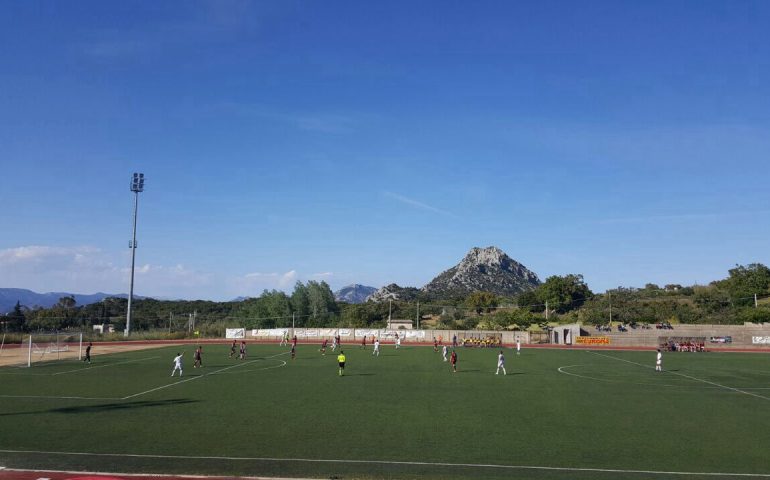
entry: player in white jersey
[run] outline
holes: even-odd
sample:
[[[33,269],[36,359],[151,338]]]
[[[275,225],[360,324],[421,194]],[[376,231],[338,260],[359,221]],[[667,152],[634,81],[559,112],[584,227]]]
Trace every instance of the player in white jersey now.
[[[380,353],[380,343],[378,338],[377,337],[374,341],[374,349],[372,354],[374,357],[375,353],[378,357]]]
[[[662,372],[662,354],[660,349],[658,349],[657,352],[656,361],[656,365],[655,370],[661,372]]]
[[[505,360],[502,349],[498,355],[498,359],[496,375],[499,374],[500,369],[502,369],[504,375],[508,375],[505,369]]]
[[[179,369],[179,374],[180,378],[183,374],[183,370],[182,359],[184,352],[176,354],[178,355],[174,358],[173,363],[174,367],[171,374],[171,377],[173,377],[175,372]]]
[[[447,355],[448,351],[448,349],[446,345],[445,344],[442,348],[443,361],[445,362],[448,361]]]
[[[332,345],[331,350],[333,352],[335,351],[338,345],[337,342],[337,338],[338,337],[334,336],[332,341]]]
[[[282,339],[280,343],[280,346],[287,346],[289,343],[289,334],[288,330],[284,332]]]
[[[397,332],[395,335],[395,347],[397,350],[400,346],[401,342],[401,338]]]
[[[518,337],[516,340],[516,354],[519,355],[520,353],[521,345],[520,340]]]

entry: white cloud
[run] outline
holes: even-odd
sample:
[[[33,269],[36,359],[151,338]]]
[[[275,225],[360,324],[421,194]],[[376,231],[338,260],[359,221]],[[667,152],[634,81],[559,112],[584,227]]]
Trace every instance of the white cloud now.
[[[236,279],[236,283],[247,288],[270,289],[286,289],[294,284],[299,279],[296,270],[291,270],[284,273],[265,273],[257,272],[245,274],[242,278]]]
[[[202,286],[210,284],[211,274],[190,269],[181,264],[170,266],[145,264],[134,269],[137,277],[143,277],[143,281],[149,285],[154,285],[163,290]],[[130,274],[130,268],[125,268],[124,271]],[[164,293],[164,295],[175,295],[172,293]],[[150,296],[157,293],[149,292]]]
[[[13,275],[71,273],[81,272],[93,275],[118,271],[107,255],[99,249],[91,246],[61,247],[33,245],[5,249],[0,251],[0,272],[12,271]]]
[[[27,288],[38,292],[59,291],[78,293],[91,293],[99,291],[110,293],[127,293],[129,288],[130,264],[130,254],[126,251],[107,251],[91,246],[78,246],[68,247],[34,245],[0,249],[0,287]],[[237,296],[257,296],[264,290],[276,289],[290,293],[297,281],[334,278],[334,273],[330,271],[303,273],[295,269],[273,272],[253,272],[240,275],[221,274],[203,271],[181,263],[169,265],[144,262],[135,266],[135,294],[163,298],[213,299],[228,300]]]
[[[0,250],[0,277],[5,283],[0,286],[26,288],[41,292],[52,291],[66,291],[76,293],[89,293],[100,291],[111,293],[124,293],[128,291],[130,268],[127,264],[124,252],[107,252],[93,246],[81,246],[67,247],[31,245]],[[201,288],[211,284],[211,275],[188,268],[181,264],[170,266],[147,264],[135,267],[135,276],[138,294],[143,295],[181,297],[200,294]]]

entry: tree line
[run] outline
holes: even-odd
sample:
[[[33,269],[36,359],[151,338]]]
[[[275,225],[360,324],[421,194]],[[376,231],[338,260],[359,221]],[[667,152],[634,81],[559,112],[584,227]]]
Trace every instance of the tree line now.
[[[277,290],[264,290],[259,297],[230,302],[157,300],[149,298],[134,300],[131,330],[191,333],[193,329],[207,335],[221,335],[227,327],[263,328],[298,327],[384,327],[389,317],[396,319],[411,319],[436,328],[473,329],[529,328],[533,324],[578,322],[599,325],[612,321],[628,324],[678,323],[731,324],[770,322],[770,269],[763,264],[755,263],[730,269],[726,278],[706,285],[683,286],[672,284],[661,286],[649,283],[643,288],[620,287],[601,293],[593,293],[579,273],[549,277],[535,289],[508,298],[487,292],[474,292],[464,297],[438,298],[416,293],[405,300],[351,304],[336,301],[328,284],[323,281],[297,282],[291,294]],[[17,303],[12,312],[1,318],[3,331],[16,332],[71,330],[91,330],[92,325],[112,324],[118,332],[124,330],[127,299],[111,297],[94,304],[77,306],[74,297],[62,297],[53,307],[29,309]]]

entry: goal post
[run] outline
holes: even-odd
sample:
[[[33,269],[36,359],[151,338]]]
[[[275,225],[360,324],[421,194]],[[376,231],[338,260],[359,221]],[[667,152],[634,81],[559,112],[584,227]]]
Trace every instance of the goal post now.
[[[30,367],[35,363],[43,363],[57,361],[80,359],[82,358],[82,332],[59,332],[55,333],[38,333],[25,336],[20,346],[23,362],[20,362],[20,366]]]

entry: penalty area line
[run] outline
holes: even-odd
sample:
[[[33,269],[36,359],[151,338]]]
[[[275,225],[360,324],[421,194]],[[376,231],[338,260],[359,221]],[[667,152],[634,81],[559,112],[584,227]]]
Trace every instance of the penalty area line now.
[[[66,371],[49,374],[48,375],[54,376],[71,373],[77,373],[102,368],[126,364],[139,362],[147,360],[156,359],[160,357],[155,356],[153,357],[148,357],[139,359],[131,360],[120,362],[107,364],[103,365],[70,370]]]
[[[484,464],[437,462],[338,459],[320,459],[256,457],[204,456],[177,455],[130,454],[71,452],[27,450],[16,450],[0,449],[0,453],[56,455],[73,456],[148,458],[155,459],[204,460],[285,462],[319,463],[368,464],[414,466],[458,467],[485,468],[508,470],[530,470],[576,472],[586,472],[632,474],[661,475],[694,476],[734,477],[765,478],[770,478],[770,473],[697,472],[677,471],[664,471],[633,469],[592,468],[584,467],[562,467],[527,465]]]
[[[285,352],[271,356],[257,359],[222,368],[205,374],[189,378],[169,384],[158,387],[124,397],[119,400],[126,400],[171,387],[184,383],[204,378],[210,375],[215,375],[221,372],[251,364],[252,363],[266,359],[288,354],[290,352]]]
[[[724,385],[718,383],[703,379],[673,371],[666,371],[666,373],[677,375],[682,377],[712,385],[725,389],[762,399],[770,401],[770,397],[767,397],[740,389]],[[653,367],[639,363],[620,358],[591,351],[588,351],[588,353],[632,364],[646,368],[653,368]]]

